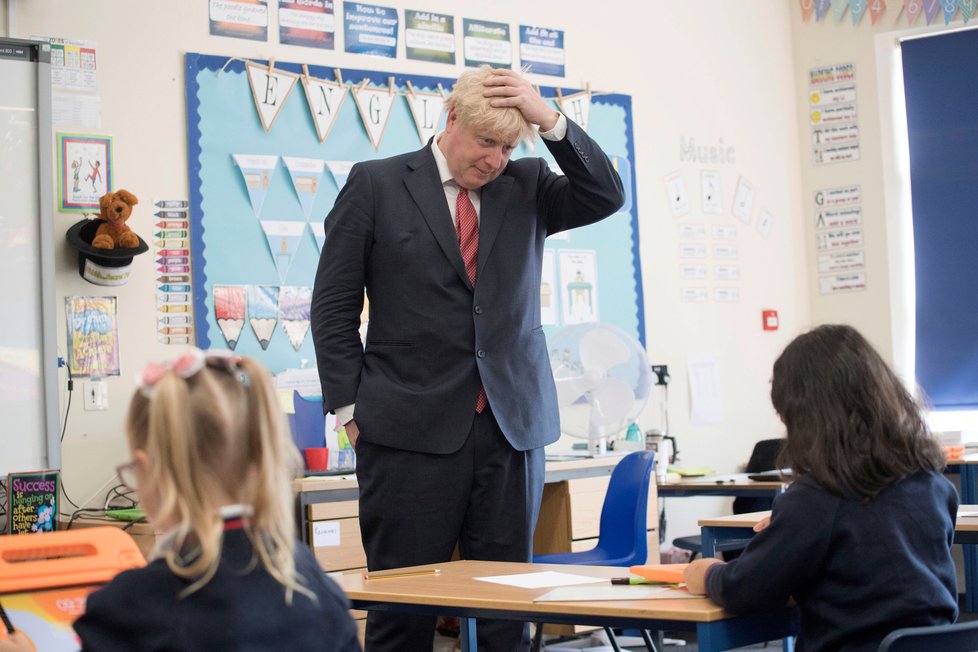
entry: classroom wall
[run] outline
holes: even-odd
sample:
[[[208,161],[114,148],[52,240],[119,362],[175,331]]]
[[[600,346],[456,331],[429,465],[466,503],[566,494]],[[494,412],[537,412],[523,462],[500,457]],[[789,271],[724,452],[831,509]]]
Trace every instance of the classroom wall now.
[[[636,168],[648,350],[652,363],[668,364],[672,378],[667,402],[659,387],[639,421],[643,429],[664,426],[663,407],[687,465],[705,465],[730,473],[746,460],[754,441],[783,433],[768,400],[770,365],[785,343],[812,323],[810,261],[804,218],[807,177],[802,176],[799,118],[804,114],[792,44],[796,4],[757,0],[712,4],[708,12],[698,3],[656,1],[605,6],[507,0],[492,3],[434,0],[423,3],[389,0],[383,4],[520,24],[533,24],[566,30],[566,79],[539,77],[536,81],[631,94],[633,98]],[[367,57],[278,45],[274,29],[267,43],[209,36],[205,1],[179,0],[164,3],[91,0],[81,5],[70,0],[0,0],[0,13],[11,11],[10,37],[38,35],[94,40],[98,49],[103,132],[114,136],[117,186],[131,189],[147,203],[153,198],[188,196],[183,58],[185,51],[446,76],[460,73],[461,67]],[[63,448],[65,486],[75,502],[99,503],[106,487],[114,484],[113,467],[127,459],[122,420],[135,375],[147,361],[175,356],[175,349],[156,343],[154,331],[154,290],[150,256],[137,259],[128,285],[112,290],[87,284],[77,275],[75,255],[62,242],[58,250],[59,341],[64,348],[63,296],[105,293],[118,296],[122,376],[108,379],[109,410],[86,413],[77,384]],[[732,303],[683,303],[680,298],[678,225],[687,222],[739,225],[740,300]],[[723,405],[721,423],[691,425],[686,356],[703,353],[717,356]],[[775,217],[769,239],[729,216],[729,207],[739,174],[755,187],[754,216],[764,207]],[[669,504],[669,538],[697,531],[696,517],[730,509],[723,499],[686,499]],[[725,216],[704,216],[699,209],[699,174],[705,168],[722,172]],[[692,213],[678,220],[671,216],[663,178],[678,169],[684,174],[693,205]],[[733,150],[732,163],[692,162],[683,145],[719,146]],[[778,309],[782,328],[775,333],[761,331],[761,309]],[[148,232],[151,213],[144,203],[129,223],[140,233]],[[58,213],[54,230],[62,235],[77,217]],[[819,314],[833,315],[819,299]]]

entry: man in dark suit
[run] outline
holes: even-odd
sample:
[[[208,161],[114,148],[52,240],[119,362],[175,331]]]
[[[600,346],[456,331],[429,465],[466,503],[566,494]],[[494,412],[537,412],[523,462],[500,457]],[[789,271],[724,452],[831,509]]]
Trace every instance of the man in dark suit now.
[[[357,450],[361,530],[370,571],[449,560],[457,543],[462,558],[529,562],[544,478],[544,446],[560,437],[556,394],[541,322],[540,287],[544,241],[549,234],[599,221],[623,205],[622,185],[608,158],[583,130],[550,107],[519,72],[485,67],[463,73],[447,101],[447,128],[419,151],[355,165],[325,222],[326,236],[313,293],[312,324],[325,410],[334,410]],[[434,618],[369,613],[366,650],[431,651]],[[514,650],[528,643],[525,624],[493,621],[479,625],[480,649]],[[542,158],[508,159],[522,137],[532,137],[535,125],[564,175],[555,174]],[[369,301],[369,326],[364,348],[357,333],[365,288]]]

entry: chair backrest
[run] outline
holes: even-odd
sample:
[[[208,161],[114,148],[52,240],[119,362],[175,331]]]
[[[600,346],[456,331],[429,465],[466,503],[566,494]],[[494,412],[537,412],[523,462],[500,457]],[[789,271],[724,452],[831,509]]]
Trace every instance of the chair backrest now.
[[[892,632],[884,638],[879,647],[879,652],[918,652],[924,650],[928,652],[978,652],[978,621],[967,622],[945,625],[905,628],[899,629]]]
[[[745,469],[747,473],[759,473],[777,468],[777,459],[781,449],[786,441],[784,438],[759,440],[754,447]],[[732,507],[733,514],[739,514],[772,509],[773,499],[769,497],[756,497],[742,496],[734,499]]]
[[[646,563],[648,554],[647,521],[648,496],[654,465],[654,451],[635,451],[624,457],[613,470],[601,512],[598,547],[607,553],[608,558],[616,560],[614,565],[626,566]]]
[[[317,448],[325,446],[325,416],[323,410],[323,403],[321,397],[305,398],[293,390],[293,399],[294,415],[290,415],[290,425],[292,429],[293,440],[300,451],[306,448]]]

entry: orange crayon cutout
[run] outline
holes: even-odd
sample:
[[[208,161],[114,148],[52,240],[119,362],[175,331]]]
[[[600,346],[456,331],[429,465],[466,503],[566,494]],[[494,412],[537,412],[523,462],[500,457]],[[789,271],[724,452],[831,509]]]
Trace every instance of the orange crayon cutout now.
[[[158,312],[189,312],[190,307],[189,304],[166,304],[158,306]]]

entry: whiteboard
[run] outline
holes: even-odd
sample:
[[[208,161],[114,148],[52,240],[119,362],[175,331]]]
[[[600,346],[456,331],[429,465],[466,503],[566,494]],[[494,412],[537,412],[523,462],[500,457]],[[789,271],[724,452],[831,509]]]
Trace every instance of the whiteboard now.
[[[57,372],[52,213],[52,146],[50,104],[50,46],[27,41],[0,39],[0,180],[0,295],[3,307],[0,327],[0,474],[61,467],[58,419]]]

